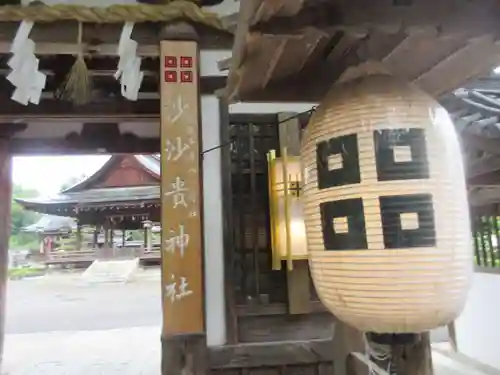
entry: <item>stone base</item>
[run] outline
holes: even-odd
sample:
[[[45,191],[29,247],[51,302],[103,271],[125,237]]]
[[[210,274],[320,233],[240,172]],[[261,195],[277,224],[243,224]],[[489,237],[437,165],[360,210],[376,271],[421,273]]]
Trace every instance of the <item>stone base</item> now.
[[[162,361],[161,365],[162,375],[205,375],[207,368],[207,354],[206,337],[202,334],[194,334],[190,335],[180,335],[167,338],[162,338]]]

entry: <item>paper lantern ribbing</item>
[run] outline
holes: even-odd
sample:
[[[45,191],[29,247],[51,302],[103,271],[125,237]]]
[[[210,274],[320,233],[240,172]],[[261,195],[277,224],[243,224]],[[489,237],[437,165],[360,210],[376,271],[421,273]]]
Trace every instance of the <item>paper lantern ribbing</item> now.
[[[382,333],[422,332],[447,324],[459,315],[465,303],[473,268],[470,225],[461,152],[453,125],[446,111],[434,100],[414,87],[385,75],[373,75],[333,88],[326,96],[313,115],[303,137],[301,160],[304,171],[303,201],[311,272],[318,294],[327,308],[341,320],[363,331]]]

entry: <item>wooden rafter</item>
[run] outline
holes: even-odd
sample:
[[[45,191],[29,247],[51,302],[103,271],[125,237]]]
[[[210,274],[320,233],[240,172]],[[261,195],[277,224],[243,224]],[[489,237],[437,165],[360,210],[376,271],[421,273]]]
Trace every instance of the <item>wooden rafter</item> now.
[[[256,6],[255,11],[252,17],[250,24],[254,25],[258,23],[268,21],[274,17],[291,17],[296,15],[302,8],[305,0],[273,0],[269,1],[263,0],[249,0],[249,1],[254,1]]]
[[[251,24],[257,29],[276,34],[289,32],[293,29],[309,26],[326,27],[358,27],[362,25],[370,29],[382,29],[386,32],[395,32],[403,27],[440,27],[443,34],[462,32],[465,26],[468,30],[478,30],[477,35],[483,34],[485,29],[498,31],[500,27],[493,21],[500,12],[499,4],[494,0],[481,0],[473,2],[466,2],[459,0],[440,0],[433,2],[419,0],[413,1],[406,5],[397,5],[390,1],[379,2],[370,0],[336,1],[326,1],[319,0],[307,2],[307,6],[300,7],[299,11],[286,16],[276,11],[264,12],[251,14]],[[260,8],[273,9],[272,4],[277,0],[258,0]],[[290,7],[297,5],[297,1],[290,1]]]
[[[251,53],[239,53],[232,61],[221,64],[226,70],[230,65],[230,73],[226,93],[231,100],[252,100],[297,101],[316,100],[343,75],[330,73],[341,68],[347,69],[346,78],[369,72],[378,64],[387,72],[414,82],[433,95],[439,96],[484,73],[494,65],[499,58],[497,40],[500,30],[497,20],[500,15],[500,3],[490,0],[480,0],[476,2],[464,2],[456,0],[439,0],[435,2],[415,1],[403,6],[397,6],[390,2],[377,2],[365,0],[357,0],[346,2],[308,1],[297,7],[298,11],[290,16],[279,15],[281,0],[248,1],[246,7],[258,4],[258,8],[241,15],[233,50],[248,51],[248,44],[245,40],[247,34],[260,33],[260,46]],[[333,41],[340,32],[348,35],[354,30],[364,30],[366,36],[361,39],[337,41],[337,52],[325,63],[324,55],[311,53],[305,62],[299,59],[288,59],[286,64],[280,60],[277,51],[283,56],[291,54],[289,50],[294,43],[285,42],[275,45],[268,44],[266,38],[292,38],[307,27],[315,28]],[[323,86],[312,88],[313,97],[309,97],[310,90],[297,91],[290,86],[299,82],[293,76],[300,73],[302,77],[301,83],[312,80],[311,86]],[[264,67],[274,67],[271,71],[259,78],[260,73]],[[305,44],[302,48],[302,56],[307,56]],[[322,72],[315,76],[309,72]],[[296,44],[293,49],[301,51]]]
[[[477,150],[489,153],[493,155],[500,155],[500,139],[495,139],[468,132],[463,132],[462,135],[463,142],[469,147]]]
[[[467,178],[470,180],[479,176],[487,174],[491,172],[495,172],[500,170],[500,157],[496,156],[491,157],[476,159],[468,163],[467,168]]]
[[[493,36],[487,35],[473,39],[457,51],[444,59],[414,80],[415,84],[426,89],[432,95],[439,96],[453,89],[458,88],[460,84],[481,74],[483,74],[494,65],[500,55],[500,44],[494,40]],[[472,66],[471,70],[463,67],[468,65]]]

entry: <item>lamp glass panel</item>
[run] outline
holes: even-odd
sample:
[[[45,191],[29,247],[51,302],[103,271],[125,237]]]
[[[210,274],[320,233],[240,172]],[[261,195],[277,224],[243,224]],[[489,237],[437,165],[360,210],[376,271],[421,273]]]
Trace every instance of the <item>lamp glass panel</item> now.
[[[291,233],[291,253],[293,259],[307,259],[308,252],[307,250],[306,231],[303,216],[302,204],[299,198],[290,198],[289,202],[290,222],[289,229]],[[278,203],[278,218],[277,222],[278,248],[278,252],[282,258],[287,258],[287,231],[285,213],[285,201],[284,197],[280,197]]]
[[[303,210],[298,189],[301,182],[301,172],[300,159],[297,157],[288,157],[287,160],[286,170],[288,175],[289,189],[288,195],[289,199],[289,204],[290,222],[289,226],[291,243],[291,253],[293,259],[307,259],[307,248],[305,224],[303,217]],[[287,258],[287,231],[285,211],[285,201],[283,171],[283,159],[275,159],[275,164],[273,170],[273,189],[275,193],[276,204],[275,219],[275,232],[277,236],[277,251],[281,258]]]
[[[276,191],[278,196],[284,195],[283,172],[283,159],[279,158],[275,159],[273,171],[273,179],[274,185],[273,189]],[[301,174],[302,174],[301,170],[300,159],[297,157],[293,157],[289,156],[287,159],[287,163],[286,168],[289,182],[301,182],[302,180]]]

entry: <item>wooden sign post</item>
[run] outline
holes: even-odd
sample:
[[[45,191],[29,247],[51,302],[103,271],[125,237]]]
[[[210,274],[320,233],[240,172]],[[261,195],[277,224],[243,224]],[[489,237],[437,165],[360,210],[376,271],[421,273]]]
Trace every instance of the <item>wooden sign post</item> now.
[[[204,320],[202,232],[200,151],[199,90],[199,54],[197,41],[185,40],[163,40],[161,44],[161,181],[162,271],[163,326],[162,331],[163,348],[162,353],[162,372],[170,374],[196,374],[204,372],[203,348],[206,348]]]

